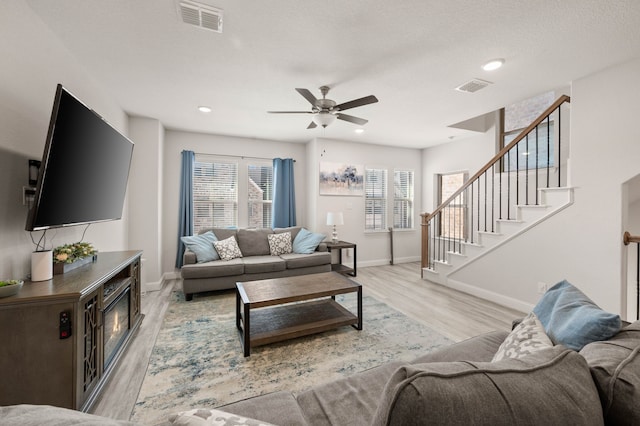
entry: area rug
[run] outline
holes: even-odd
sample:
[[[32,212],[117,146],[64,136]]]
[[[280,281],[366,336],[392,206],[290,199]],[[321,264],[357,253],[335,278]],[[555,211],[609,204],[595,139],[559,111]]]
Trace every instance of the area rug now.
[[[233,292],[197,297],[186,303],[181,292],[174,292],[151,356],[145,378],[130,420],[148,425],[161,423],[170,413],[198,407],[212,408],[250,397],[281,390],[298,391],[394,360],[408,360],[454,342],[369,296],[363,297],[363,330],[358,331],[349,326],[319,334],[254,348],[250,357],[244,358],[235,323],[235,296]],[[355,293],[336,297],[338,301],[355,312],[356,300]]]

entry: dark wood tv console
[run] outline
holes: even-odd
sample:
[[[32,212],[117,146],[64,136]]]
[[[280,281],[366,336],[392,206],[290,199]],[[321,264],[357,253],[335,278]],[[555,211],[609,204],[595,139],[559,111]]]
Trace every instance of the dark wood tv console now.
[[[141,251],[99,252],[96,261],[61,275],[55,275],[51,280],[39,282],[25,282],[18,295],[0,298],[0,405],[29,404],[45,404],[88,411],[144,318],[140,308],[140,267]],[[70,331],[67,326],[66,318],[70,320]]]

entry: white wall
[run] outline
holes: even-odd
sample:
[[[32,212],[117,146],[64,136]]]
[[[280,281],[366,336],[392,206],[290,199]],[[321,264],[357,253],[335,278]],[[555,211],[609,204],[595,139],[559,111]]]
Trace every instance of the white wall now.
[[[469,178],[488,162],[496,154],[496,135],[495,124],[492,124],[487,132],[478,134],[467,138],[439,145],[422,150],[422,160],[424,169],[422,191],[422,212],[432,212],[437,206],[437,182],[436,175],[457,172],[468,172]]]
[[[307,199],[305,190],[307,169],[306,162],[305,145],[227,136],[205,134],[171,130],[165,132],[163,171],[164,181],[162,195],[163,216],[162,255],[162,272],[175,272],[175,260],[177,248],[179,185],[180,180],[181,154],[182,150],[191,150],[198,153],[266,158],[292,158],[296,160],[294,171],[296,190],[296,214],[298,225],[307,226],[304,222]]]
[[[131,117],[129,121],[130,137],[136,143],[133,156],[129,181],[129,209],[130,213],[129,244],[132,249],[143,249],[143,284],[146,290],[158,287],[162,279],[161,260],[162,226],[163,209],[162,204],[164,140],[164,129],[161,123],[155,119],[140,117]]]
[[[640,129],[636,124],[638,112],[637,101],[640,97],[640,86],[636,78],[640,73],[640,59],[601,71],[573,82],[571,108],[571,182],[575,189],[575,204],[537,227],[452,276],[455,280],[532,305],[538,300],[537,281],[552,284],[565,278],[577,286],[603,308],[610,311],[623,313],[626,285],[623,279],[623,270],[626,266],[622,234],[628,223],[623,223],[623,183],[637,175],[640,168]]]
[[[0,165],[0,201],[0,278],[25,277],[30,272],[30,253],[35,248],[24,229],[27,212],[22,203],[22,186],[27,184],[27,159],[41,159],[43,151],[57,82],[61,83],[123,133],[127,131],[127,116],[99,83],[92,78],[24,2],[20,1],[0,2],[0,55],[2,62],[0,69]],[[92,225],[88,230],[84,239],[102,251],[127,249],[127,209],[125,205],[124,220]],[[48,232],[48,248],[80,240],[83,226]],[[33,233],[36,238],[41,233]]]
[[[337,230],[339,239],[357,243],[357,266],[365,266],[389,264],[390,256],[390,241],[388,231],[378,232],[364,232],[364,210],[365,200],[364,196],[335,196],[319,195],[319,162],[342,163],[346,162],[367,167],[379,167],[388,169],[388,180],[392,189],[393,169],[407,169],[415,171],[414,230],[398,230],[394,232],[394,263],[420,260],[420,207],[422,203],[422,162],[420,150],[357,143],[328,139],[317,139],[307,145],[307,156],[310,162],[307,172],[310,180],[308,187],[309,195],[312,199],[313,211],[310,220],[314,231],[323,233],[330,238],[333,228],[326,225],[326,212],[337,211],[343,212],[345,225],[339,226]],[[388,210],[389,220],[386,227],[392,226],[391,210]],[[352,259],[343,258],[344,263],[350,263]]]

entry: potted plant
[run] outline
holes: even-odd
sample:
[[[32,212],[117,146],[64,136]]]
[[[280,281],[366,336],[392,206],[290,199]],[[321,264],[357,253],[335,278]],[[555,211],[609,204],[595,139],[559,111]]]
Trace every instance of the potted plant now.
[[[76,242],[78,243],[67,244],[57,247],[53,251],[54,274],[62,274],[78,267],[82,266],[95,260],[97,252],[91,244],[86,242]]]
[[[4,280],[0,281],[0,297],[5,297],[17,294],[23,285],[23,280],[15,280]]]

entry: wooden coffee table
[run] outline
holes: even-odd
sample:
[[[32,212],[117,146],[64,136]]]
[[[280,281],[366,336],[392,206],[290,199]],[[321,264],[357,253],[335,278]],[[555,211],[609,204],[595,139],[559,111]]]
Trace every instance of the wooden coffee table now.
[[[325,331],[349,325],[358,330],[362,330],[362,287],[341,274],[334,272],[323,273],[281,278],[236,283],[236,323],[245,357],[249,356],[252,347],[263,345]],[[357,293],[357,316],[336,302],[335,296],[347,293]]]

